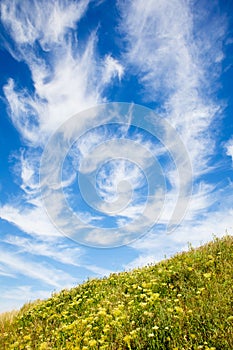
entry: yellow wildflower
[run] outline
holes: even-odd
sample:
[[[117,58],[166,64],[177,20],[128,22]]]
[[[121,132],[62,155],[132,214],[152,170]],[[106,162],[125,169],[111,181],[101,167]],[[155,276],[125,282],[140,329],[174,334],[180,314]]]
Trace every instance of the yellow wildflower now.
[[[212,274],[211,273],[210,271],[209,273],[205,273],[203,274],[204,278],[209,279],[210,279]]]
[[[158,330],[160,328],[156,325],[151,328],[154,330]]]
[[[124,342],[127,344],[130,349],[131,349],[130,342],[132,338],[132,336],[128,335],[127,334],[124,338]]]
[[[175,306],[175,308],[173,308],[177,311],[175,312],[182,313],[183,313],[184,310],[180,307],[179,306]]]
[[[154,333],[149,333],[148,336],[149,337],[151,338],[155,336]]]
[[[89,342],[89,346],[92,347],[96,346],[97,345],[97,341],[93,339],[92,338]]]

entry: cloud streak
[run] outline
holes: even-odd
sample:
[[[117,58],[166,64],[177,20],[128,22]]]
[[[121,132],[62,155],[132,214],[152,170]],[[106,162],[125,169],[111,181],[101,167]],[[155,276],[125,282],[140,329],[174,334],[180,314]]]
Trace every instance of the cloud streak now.
[[[75,283],[77,283],[77,279],[76,279],[64,271],[53,267],[44,263],[39,263],[32,261],[26,260],[21,256],[17,254],[13,254],[7,251],[1,250],[0,255],[0,262],[4,265],[2,266],[7,266],[8,271],[11,273],[13,272],[19,274],[30,277],[30,278],[38,280],[47,285],[52,286],[57,288],[61,288],[65,286],[70,286]]]
[[[121,78],[124,70],[121,64],[109,54],[103,60],[97,55],[96,48],[97,36],[95,30],[90,34],[84,49],[80,44],[76,32],[79,20],[84,16],[90,2],[86,0],[75,2],[53,0],[48,3],[44,0],[39,3],[35,1],[30,2],[14,0],[10,1],[1,1],[2,22],[14,45],[10,50],[15,59],[25,62],[30,70],[32,82],[32,91],[28,91],[23,88],[17,86],[13,79],[9,79],[4,88],[4,92],[10,108],[10,113],[12,121],[23,137],[25,141],[30,143],[34,146],[44,144],[51,132],[55,130],[66,120],[76,113],[103,101],[101,94],[106,85],[115,77]]]
[[[193,6],[191,2],[178,0],[172,1],[149,1],[145,4],[142,0],[126,2],[119,2],[122,16],[119,29],[124,33],[127,44],[124,56],[130,68],[139,76],[140,82],[144,89],[145,100],[159,102],[160,106],[157,111],[173,125],[179,133],[187,149],[192,165],[194,181],[199,183],[201,175],[214,170],[210,165],[211,158],[215,153],[215,144],[214,137],[211,133],[211,127],[214,120],[221,112],[221,102],[216,103],[212,87],[218,77],[217,72],[220,72],[221,61],[224,57],[220,43],[226,35],[226,25],[221,17],[214,16],[203,32],[203,17],[208,15],[204,7],[197,5]],[[174,189],[168,195],[168,209],[174,201],[176,190],[186,182],[185,177],[180,185],[176,170],[168,169],[167,176]],[[199,187],[195,186],[195,194],[193,201],[198,197],[198,202],[190,207],[190,211],[199,205],[201,192],[196,193]],[[166,143],[176,150],[177,146],[172,140],[168,132]],[[205,194],[202,193],[204,197],[200,201],[205,202]],[[213,31],[213,26],[218,29]]]

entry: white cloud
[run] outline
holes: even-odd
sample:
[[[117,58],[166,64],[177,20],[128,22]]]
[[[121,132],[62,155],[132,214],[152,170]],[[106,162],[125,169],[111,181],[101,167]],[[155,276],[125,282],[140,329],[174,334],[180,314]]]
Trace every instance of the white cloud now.
[[[62,44],[63,40],[68,28],[72,29],[76,29],[76,22],[82,17],[86,10],[90,1],[88,0],[82,0],[78,2],[70,2],[66,0],[61,1],[53,0],[49,1],[43,0],[38,3],[37,1],[33,0],[29,2],[27,1],[14,0],[12,1],[2,1],[1,5],[2,19],[4,22],[6,27],[19,45],[33,45],[37,39],[40,43],[43,49],[49,50],[51,45],[58,44],[56,45]]]
[[[233,163],[233,139],[232,139],[228,141],[225,146],[226,150],[226,154],[232,158],[232,165]]]
[[[38,4],[35,0],[30,3],[16,0],[10,1],[5,0],[1,2],[2,18],[2,24],[14,43],[14,47],[5,46],[14,58],[25,62],[30,70],[34,92],[17,85],[11,77],[3,88],[9,107],[9,114],[14,125],[25,142],[32,146],[27,152],[22,152],[18,159],[18,164],[15,168],[16,175],[21,179],[20,186],[25,194],[17,207],[10,203],[1,207],[1,218],[14,224],[26,233],[45,236],[59,236],[60,234],[48,219],[44,211],[40,200],[39,173],[39,163],[41,154],[35,153],[35,147],[44,147],[53,132],[73,115],[104,100],[101,94],[105,86],[115,77],[121,78],[123,71],[122,65],[110,55],[102,59],[98,57],[95,49],[97,38],[95,31],[90,34],[85,46],[80,47],[76,31],[79,21],[88,9],[89,1],[74,2],[53,0],[48,4],[45,0]],[[65,187],[74,181],[75,173],[60,184]],[[60,201],[58,197],[53,210],[61,212]],[[69,138],[70,129],[68,131],[67,138]]]
[[[139,77],[140,83],[144,88],[145,100],[160,103],[161,107],[157,112],[175,127],[186,147],[192,164],[193,180],[199,182],[201,175],[213,171],[213,167],[209,167],[209,161],[215,150],[215,145],[211,130],[211,126],[215,116],[221,113],[221,102],[216,103],[214,98],[211,98],[215,81],[220,71],[220,62],[223,57],[221,44],[226,33],[226,24],[222,18],[216,15],[212,19],[208,19],[208,26],[202,29],[208,14],[201,4],[194,7],[190,2],[178,0],[172,1],[167,0],[149,1],[137,0],[126,2],[119,2],[122,18],[120,24],[121,31],[124,35],[127,43],[124,56],[128,65]],[[177,156],[176,170],[183,167],[184,173],[179,173],[172,167],[166,169],[166,175],[173,189],[167,191],[167,199],[163,219],[168,216],[177,197],[178,189],[184,187],[190,180],[190,176],[185,177],[185,168],[182,164],[182,156],[171,134],[168,131],[165,143]],[[187,219],[193,217],[197,214],[199,205],[200,212],[211,203],[206,192],[196,186],[193,199],[190,204]],[[183,194],[186,203],[185,194],[185,190]]]
[[[9,204],[0,207],[0,218],[5,220],[15,225],[24,232],[32,235],[50,237],[60,237],[61,235],[49,220],[43,207],[39,206],[32,208],[28,208],[26,204],[26,206],[19,205],[15,207]]]
[[[95,81],[96,77],[92,76],[96,64],[94,57],[94,37],[90,39],[83,56],[73,57],[71,46],[64,47],[64,52],[60,52],[59,57],[55,55],[54,60],[53,72],[44,73],[40,71],[40,62],[36,63],[29,63],[29,67],[34,75],[35,94],[31,95],[20,89],[16,88],[14,82],[10,79],[3,89],[10,107],[10,113],[12,121],[25,140],[30,142],[34,145],[43,145],[46,141],[48,136],[60,126],[65,121],[73,115],[82,110],[84,110],[102,100],[101,99],[98,91],[99,87]],[[50,73],[53,76],[46,82]]]
[[[120,81],[124,73],[124,67],[115,59],[109,55],[108,54],[105,58],[104,65],[105,66],[104,68],[103,83],[109,83],[112,79],[113,78],[117,77]]]
[[[43,146],[51,132],[55,131],[62,123],[75,114],[105,100],[101,94],[106,85],[115,77],[121,78],[124,70],[122,65],[110,55],[102,59],[97,54],[95,48],[97,40],[96,32],[91,32],[83,49],[79,43],[75,29],[88,7],[89,0],[74,2],[53,0],[48,3],[44,0],[39,5],[35,0],[31,3],[25,2],[4,0],[1,4],[2,12],[2,23],[16,44],[14,49],[7,48],[13,55],[27,64],[32,76],[32,81],[35,91],[32,93],[16,85],[11,78],[4,87],[4,92],[10,108],[10,113],[12,121],[23,137],[25,141],[30,142],[34,146],[38,145]],[[43,50],[38,50],[37,46],[38,42]]]
[[[38,255],[47,257],[61,263],[66,264],[70,264],[76,266],[80,266],[80,258],[83,254],[82,249],[78,247],[72,247],[67,245],[63,243],[61,239],[55,239],[52,242],[44,240],[37,240],[34,238],[28,238],[16,236],[17,235],[11,236],[10,235],[3,239],[4,243],[7,243],[19,248],[19,253],[29,253],[33,255]]]
[[[213,151],[213,140],[207,131],[220,107],[210,100],[208,92],[211,92],[211,82],[212,76],[209,69],[213,65],[214,58],[222,53],[220,43],[223,38],[225,25],[217,18],[215,24],[218,23],[218,29],[212,34],[212,22],[209,29],[205,28],[205,37],[199,27],[201,19],[194,14],[196,9],[192,7],[193,13],[189,2],[177,0],[173,1],[147,1],[146,6],[144,0],[138,0],[122,4],[122,14],[123,20],[120,26],[128,43],[126,51],[126,58],[129,65],[133,66],[135,71],[139,73],[141,82],[145,88],[146,99],[157,102],[161,100],[164,105],[165,112],[163,114],[179,132],[188,150],[193,164],[194,175],[198,176],[206,168],[207,158]],[[209,55],[206,48],[207,44],[213,61],[209,60]]]
[[[72,265],[75,267],[80,267],[89,271],[89,273],[103,277],[108,275],[113,272],[112,270],[92,264],[86,264],[86,253],[84,249],[74,243],[72,244],[65,242],[67,240],[63,237],[46,237],[40,236],[39,238],[34,236],[25,237],[14,235],[6,235],[0,240],[3,242],[14,247],[14,252],[21,255],[27,253],[27,256],[40,256],[41,258],[45,257],[50,259],[57,263],[61,263],[67,265]],[[16,277],[16,273],[8,272],[11,271],[10,265],[9,267],[7,263],[0,266],[0,275],[12,277]]]
[[[0,276],[2,276],[14,278],[15,276],[15,274],[13,273],[9,273],[7,270],[6,272],[7,268],[5,267],[0,265]]]
[[[48,265],[42,262],[35,262],[22,256],[18,254],[13,254],[9,251],[1,249],[0,254],[0,260],[1,264],[6,267],[9,273],[21,274],[30,278],[38,280],[44,283],[44,284],[58,288],[63,288],[67,286],[72,286],[72,284],[77,283],[77,279],[76,279],[64,271],[56,268],[54,266]]]

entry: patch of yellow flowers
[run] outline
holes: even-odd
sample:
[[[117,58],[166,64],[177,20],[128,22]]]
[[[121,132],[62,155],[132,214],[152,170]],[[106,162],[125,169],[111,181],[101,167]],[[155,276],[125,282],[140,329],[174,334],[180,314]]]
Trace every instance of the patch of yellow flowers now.
[[[178,350],[194,349],[199,350],[206,350],[227,349],[226,342],[226,333],[229,338],[233,318],[228,299],[224,303],[225,311],[223,315],[216,310],[216,305],[223,305],[224,301],[223,297],[229,293],[230,285],[226,282],[231,274],[229,259],[224,258],[224,254],[210,247],[208,253],[204,255],[195,250],[156,265],[120,274],[113,274],[102,280],[93,279],[69,291],[65,290],[43,302],[39,302],[15,317],[14,323],[7,328],[6,324],[0,336],[0,349],[9,350],[50,350],[54,349],[69,350],[129,350],[133,349]],[[206,334],[208,334],[208,343],[206,343]],[[214,270],[217,265],[218,275]],[[225,275],[221,278],[221,270]]]

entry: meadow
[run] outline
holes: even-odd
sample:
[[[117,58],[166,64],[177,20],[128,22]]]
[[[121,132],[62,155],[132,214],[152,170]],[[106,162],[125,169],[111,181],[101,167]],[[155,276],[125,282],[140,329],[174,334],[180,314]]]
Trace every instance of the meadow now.
[[[142,349],[175,350],[228,350],[233,349],[233,237],[226,236],[220,239],[216,238],[208,244],[196,249],[190,247],[188,252],[181,253],[159,263],[130,271],[111,275],[102,279],[92,279],[74,288],[56,293],[46,300],[39,300],[24,305],[21,310],[7,313],[0,315],[0,350],[29,350],[33,349],[44,350],[56,349],[83,350],[95,349],[126,350]]]

